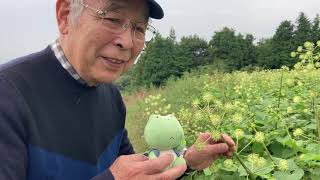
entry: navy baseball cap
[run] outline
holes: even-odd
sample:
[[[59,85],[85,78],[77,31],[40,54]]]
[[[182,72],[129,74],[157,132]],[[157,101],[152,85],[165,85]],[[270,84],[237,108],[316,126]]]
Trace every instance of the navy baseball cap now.
[[[155,19],[159,19],[163,18],[164,14],[163,9],[161,7],[156,1],[152,0],[147,0],[149,8],[149,15],[150,17]]]

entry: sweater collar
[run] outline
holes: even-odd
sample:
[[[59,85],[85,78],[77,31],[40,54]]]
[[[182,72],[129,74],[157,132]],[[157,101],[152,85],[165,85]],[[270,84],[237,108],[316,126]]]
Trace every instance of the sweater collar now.
[[[57,40],[55,41],[51,44],[50,45],[51,48],[54,53],[54,54],[62,66],[75,80],[84,85],[88,85],[84,79],[79,75],[71,64],[66,57],[64,52],[59,42],[59,39],[55,39]]]

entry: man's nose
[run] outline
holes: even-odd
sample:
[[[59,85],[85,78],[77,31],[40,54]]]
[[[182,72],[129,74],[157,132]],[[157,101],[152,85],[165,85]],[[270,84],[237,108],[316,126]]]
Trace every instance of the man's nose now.
[[[129,49],[133,47],[134,43],[133,40],[134,42],[134,32],[131,27],[132,26],[130,26],[126,28],[125,31],[118,35],[118,39],[117,37],[116,42],[117,46],[118,46],[123,49]]]

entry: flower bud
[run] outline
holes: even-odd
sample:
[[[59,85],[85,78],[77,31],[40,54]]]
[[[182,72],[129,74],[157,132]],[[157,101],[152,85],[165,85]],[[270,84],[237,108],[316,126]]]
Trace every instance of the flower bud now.
[[[302,135],[303,134],[303,130],[299,128],[295,129],[295,131],[293,132],[293,136],[297,137]]]
[[[297,54],[295,53],[297,52],[291,52],[291,57],[294,58],[295,58]]]
[[[305,42],[304,45],[305,48],[310,49],[314,47],[314,44],[311,42]]]
[[[313,55],[313,52],[311,51],[309,51],[305,54],[310,57],[311,56]]]
[[[287,171],[288,169],[288,164],[287,160],[280,160],[279,163],[279,170],[282,171]]]
[[[237,113],[233,115],[232,118],[232,122],[237,123],[235,124],[240,124],[242,121],[242,115],[238,113]]]
[[[248,157],[248,161],[253,164],[256,164],[257,163],[259,159],[259,155],[254,153],[253,154],[249,154]]]
[[[239,139],[241,139],[244,135],[244,133],[242,129],[236,129],[235,132],[235,136]]]
[[[200,101],[197,99],[195,99],[192,103],[192,107],[198,107],[200,105]]]
[[[306,56],[302,54],[300,56],[299,54],[299,59],[303,60],[304,58],[305,60]]]
[[[226,159],[224,162],[224,166],[229,169],[233,167],[234,165],[234,164],[233,160],[229,159]]]
[[[293,102],[296,103],[300,103],[302,100],[300,96],[296,96],[293,98]]]
[[[287,107],[287,113],[291,114],[292,112],[293,114],[293,108],[291,107]]]
[[[211,132],[212,139],[215,141],[219,141],[221,138],[221,133],[219,131],[215,130]]]
[[[287,79],[286,84],[290,87],[294,86],[295,82],[295,80],[293,79]]]
[[[256,142],[258,142],[263,143],[265,139],[264,133],[262,132],[257,132],[254,138]]]
[[[218,115],[210,115],[210,120],[214,126],[218,126],[221,122],[220,116]]]
[[[202,97],[203,100],[207,102],[211,102],[214,98],[214,96],[209,92],[208,92],[204,93],[204,95]]]

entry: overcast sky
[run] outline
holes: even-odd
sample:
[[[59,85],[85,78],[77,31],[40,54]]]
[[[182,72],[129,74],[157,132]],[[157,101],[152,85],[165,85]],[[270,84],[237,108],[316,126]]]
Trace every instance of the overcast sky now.
[[[171,27],[175,27],[177,38],[194,34],[198,34],[199,36],[209,40],[215,31],[219,31],[225,26],[230,27],[241,33],[248,33],[252,34],[258,39],[264,38],[272,36],[280,22],[284,20],[290,20],[294,22],[300,12],[305,12],[312,21],[316,14],[320,12],[320,0],[222,0],[157,0],[162,5],[165,12],[165,18],[161,20],[154,20],[153,24],[159,31],[162,35],[167,36]],[[0,5],[0,36],[1,40],[0,47],[0,63],[11,59],[43,49],[57,37],[58,33],[55,17],[55,0],[21,0],[17,1],[1,0]]]

